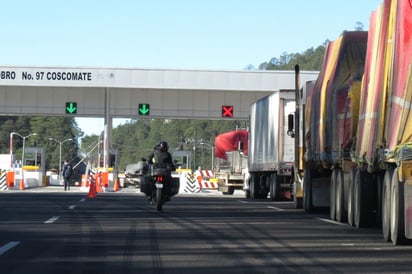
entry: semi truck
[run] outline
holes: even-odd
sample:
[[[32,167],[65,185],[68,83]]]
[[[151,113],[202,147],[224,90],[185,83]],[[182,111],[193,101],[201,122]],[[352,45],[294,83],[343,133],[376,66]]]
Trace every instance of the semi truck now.
[[[224,194],[233,194],[236,189],[243,189],[243,184],[247,166],[248,144],[248,130],[239,129],[218,135],[215,139],[214,150],[214,156],[216,159],[216,163],[215,178],[218,184],[218,190]]]
[[[288,89],[276,91],[272,94],[262,98],[251,104],[250,113],[250,131],[248,151],[248,174],[244,183],[244,188],[247,198],[256,199],[269,197],[273,200],[278,200],[282,198],[292,198],[291,178],[294,159],[294,144],[292,139],[287,136],[287,115],[295,111],[295,94],[293,89],[289,90]]]
[[[410,16],[412,9],[408,1],[386,0],[371,14],[369,32],[345,32],[336,40],[327,45],[322,69],[316,82],[304,83],[304,89],[300,88],[299,70],[296,66],[297,82],[295,93],[297,104],[295,115],[290,121],[288,130],[295,139],[295,144],[298,151],[294,166],[294,182],[303,184],[303,206],[306,212],[311,212],[321,207],[329,207],[330,219],[347,223],[356,227],[381,226],[384,240],[390,241],[395,245],[409,243],[412,238],[412,172],[412,117],[410,113],[412,101],[412,20]]]

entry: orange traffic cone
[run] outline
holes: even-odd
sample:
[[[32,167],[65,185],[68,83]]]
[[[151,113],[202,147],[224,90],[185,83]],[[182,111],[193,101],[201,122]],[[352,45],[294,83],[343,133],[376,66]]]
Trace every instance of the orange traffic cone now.
[[[200,191],[201,189],[202,191],[202,178],[203,180],[202,175],[199,175],[197,178]]]
[[[119,191],[119,184],[118,177],[115,181],[113,191],[116,191],[114,192]]]
[[[103,192],[101,184],[101,173],[96,173],[95,176],[95,187],[96,193],[100,193]]]
[[[96,196],[95,183],[93,182],[91,182],[89,186],[89,191],[88,198],[95,198]]]
[[[19,186],[20,190],[24,190],[25,186],[24,185],[24,178],[22,177],[20,181],[20,188]]]

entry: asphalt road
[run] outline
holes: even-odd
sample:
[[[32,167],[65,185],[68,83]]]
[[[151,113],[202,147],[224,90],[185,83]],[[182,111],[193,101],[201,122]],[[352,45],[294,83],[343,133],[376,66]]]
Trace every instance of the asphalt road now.
[[[395,246],[384,241],[378,229],[358,229],[341,224],[328,222],[326,214],[306,214],[301,210],[295,210],[290,202],[250,201],[237,192],[234,196],[224,196],[217,193],[180,194],[165,205],[162,212],[155,211],[142,194],[132,188],[114,193],[99,193],[95,199],[88,199],[87,194],[74,190],[65,193],[59,188],[42,189],[0,192],[0,273],[197,273],[391,273],[412,271],[412,246]]]

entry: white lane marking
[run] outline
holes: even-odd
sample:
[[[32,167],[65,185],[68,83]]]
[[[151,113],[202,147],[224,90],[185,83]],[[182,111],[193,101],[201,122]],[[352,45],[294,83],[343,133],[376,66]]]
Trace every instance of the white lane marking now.
[[[324,222],[325,222],[338,225],[344,226],[348,226],[348,224],[343,223],[327,219],[321,218],[313,218]]]
[[[59,219],[59,216],[54,216],[44,222],[46,224],[53,223]]]
[[[83,198],[79,201],[82,202],[87,201],[85,200],[87,199]]]
[[[76,205],[71,205],[67,208],[71,210],[72,210],[76,208]]]
[[[276,210],[277,211],[283,211],[286,210],[278,207],[272,206],[271,206],[267,206],[267,208]],[[249,201],[242,200],[238,200],[238,202],[243,203],[249,203]]]
[[[284,209],[272,206],[267,206],[267,208],[273,209],[277,211],[284,211]]]
[[[12,241],[0,247],[0,255],[2,255],[19,244],[20,244],[20,241]]]

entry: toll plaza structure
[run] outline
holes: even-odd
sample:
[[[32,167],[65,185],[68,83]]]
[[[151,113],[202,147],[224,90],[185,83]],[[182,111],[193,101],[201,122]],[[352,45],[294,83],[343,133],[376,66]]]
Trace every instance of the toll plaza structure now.
[[[12,66],[0,66],[0,114],[5,115],[30,115],[92,117],[104,117],[105,124],[104,137],[104,168],[108,167],[111,142],[112,118],[175,118],[198,119],[227,119],[248,120],[251,103],[280,89],[290,89],[294,87],[294,71],[269,71],[255,70],[225,71],[136,68],[60,67]],[[317,79],[318,71],[302,71],[301,76],[302,81],[308,81]]]

